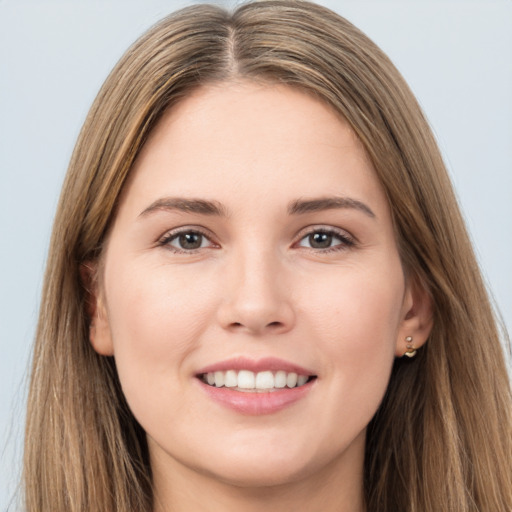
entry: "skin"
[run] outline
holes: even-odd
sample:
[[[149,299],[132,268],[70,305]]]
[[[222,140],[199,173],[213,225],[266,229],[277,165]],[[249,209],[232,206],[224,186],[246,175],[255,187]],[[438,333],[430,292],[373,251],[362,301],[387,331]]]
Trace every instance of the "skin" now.
[[[155,488],[156,511],[241,510],[287,510],[363,511],[362,477],[366,428],[384,396],[394,358],[405,353],[405,336],[413,336],[417,348],[428,336],[430,308],[427,295],[405,278],[395,241],[389,206],[365,151],[349,126],[324,103],[287,87],[240,81],[202,87],[165,114],[140,154],[125,190],[103,254],[101,278],[96,293],[90,340],[98,353],[115,357],[123,390],[133,413],[147,433]],[[220,405],[204,393],[196,376],[199,368],[240,355],[253,359],[274,356],[310,369],[317,377],[306,397],[276,413],[247,416]],[[299,200],[333,197],[346,197],[364,204],[372,213],[351,205],[290,214],[290,205]],[[214,201],[225,215],[150,207],[168,197]],[[201,230],[205,235],[198,250],[182,249],[175,230]],[[320,248],[310,236],[320,228],[337,232]]]

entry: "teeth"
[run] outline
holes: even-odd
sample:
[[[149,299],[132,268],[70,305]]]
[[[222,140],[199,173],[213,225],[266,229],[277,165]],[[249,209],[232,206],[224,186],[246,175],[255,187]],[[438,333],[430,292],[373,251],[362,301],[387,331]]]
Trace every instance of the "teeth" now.
[[[215,386],[218,387],[222,387],[224,384],[224,372],[218,371],[214,373]]]
[[[297,384],[297,380],[298,376],[296,373],[292,372],[293,373],[288,373],[286,383],[287,387],[292,388],[296,386]]]
[[[238,372],[238,387],[242,389],[254,389],[255,387],[255,375],[252,371],[243,370]]]
[[[225,373],[224,385],[227,387],[237,387],[238,383],[237,375],[236,371],[232,370],[230,370]]]
[[[307,376],[299,375],[297,378],[297,386],[301,386],[305,384],[307,381]]]
[[[255,388],[262,389],[271,389],[275,387],[274,382],[274,375],[269,371],[265,371],[257,373],[256,378]]]
[[[236,370],[230,370],[226,371],[218,371],[205,374],[202,375],[202,380],[212,386],[235,388],[241,391],[248,390],[259,390],[266,391],[276,389],[281,389],[286,387],[291,388],[302,386],[308,382],[309,377],[305,375],[299,375],[293,372],[278,371],[274,373],[271,371],[254,372],[246,370],[234,371]]]
[[[287,375],[285,371],[277,371],[274,378],[275,380],[275,387],[278,388],[282,388],[286,387]]]

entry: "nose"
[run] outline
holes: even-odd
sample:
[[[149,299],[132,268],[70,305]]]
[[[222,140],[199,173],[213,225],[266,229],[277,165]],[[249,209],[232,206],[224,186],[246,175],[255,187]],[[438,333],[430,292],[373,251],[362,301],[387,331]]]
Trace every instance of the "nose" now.
[[[223,300],[218,309],[218,320],[223,328],[235,332],[243,332],[254,335],[275,334],[281,334],[289,331],[295,323],[295,315],[290,288],[285,281],[285,273],[276,256],[257,251],[253,251],[249,253],[239,254],[235,261],[231,261],[224,282],[225,286]]]

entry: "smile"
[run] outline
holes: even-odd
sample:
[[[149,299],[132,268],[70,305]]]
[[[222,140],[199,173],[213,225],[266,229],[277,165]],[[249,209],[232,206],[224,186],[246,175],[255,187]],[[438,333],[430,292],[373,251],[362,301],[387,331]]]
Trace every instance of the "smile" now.
[[[223,407],[244,415],[263,415],[276,413],[306,399],[316,385],[318,378],[315,371],[276,357],[266,357],[258,360],[241,356],[214,363],[200,369],[195,375],[195,379],[203,393],[214,402]]]
[[[255,372],[248,370],[238,370],[231,369],[226,371],[217,371],[200,374],[199,377],[202,381],[210,386],[218,388],[224,387],[232,389],[236,391],[257,393],[274,391],[287,388],[295,388],[303,386],[316,376],[301,375],[295,372],[288,372],[283,370],[273,371],[267,370],[265,371]]]

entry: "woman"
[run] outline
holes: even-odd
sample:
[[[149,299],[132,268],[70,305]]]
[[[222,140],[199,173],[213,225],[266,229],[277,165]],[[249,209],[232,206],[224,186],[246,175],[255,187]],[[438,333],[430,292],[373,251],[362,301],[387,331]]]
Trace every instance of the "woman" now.
[[[246,4],[231,14],[212,6],[195,6],[164,19],[130,48],[101,89],[80,135],[63,189],[52,238],[35,351],[26,432],[25,481],[27,510],[260,510],[440,511],[487,511],[512,509],[510,389],[496,324],[441,157],[422,113],[399,73],[377,47],[349,23],[324,8],[306,2],[266,1]]]

